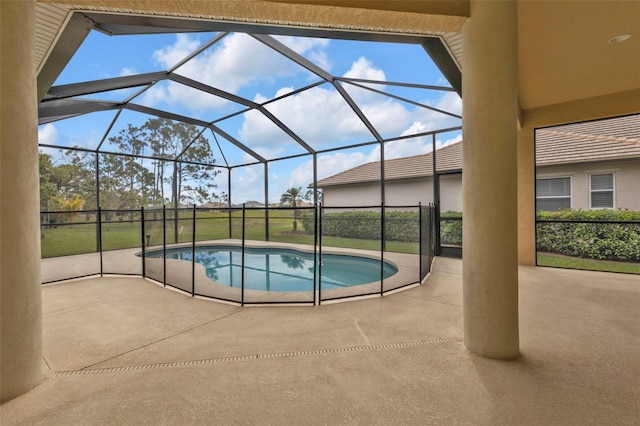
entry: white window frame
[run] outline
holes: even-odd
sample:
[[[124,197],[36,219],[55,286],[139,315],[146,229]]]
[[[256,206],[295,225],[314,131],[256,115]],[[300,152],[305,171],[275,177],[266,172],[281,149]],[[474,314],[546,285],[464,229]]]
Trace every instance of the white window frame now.
[[[573,176],[569,175],[564,175],[560,176],[539,176],[541,177],[536,176],[536,188],[539,180],[558,179],[569,179],[569,193],[568,197],[570,202],[569,207],[571,210],[573,207]],[[535,199],[536,201],[535,208],[537,212],[537,199],[552,199],[567,198],[567,196],[543,196],[537,197],[537,188],[536,190]]]
[[[589,173],[589,208],[593,210],[612,209],[616,209],[616,176],[615,172],[597,172],[593,173]],[[593,207],[592,202],[592,196],[593,192],[612,192],[612,207]],[[598,176],[601,175],[612,175],[612,189],[602,190],[592,190],[592,176]]]

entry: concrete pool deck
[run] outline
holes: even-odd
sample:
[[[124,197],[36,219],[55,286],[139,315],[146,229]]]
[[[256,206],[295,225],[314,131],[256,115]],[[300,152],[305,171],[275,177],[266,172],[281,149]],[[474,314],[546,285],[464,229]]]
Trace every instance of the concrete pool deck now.
[[[522,358],[511,362],[487,360],[467,352],[462,342],[462,261],[438,257],[426,284],[380,298],[311,307],[282,306],[240,307],[185,296],[140,278],[114,277],[94,278],[43,286],[43,332],[47,379],[33,391],[0,406],[1,425],[234,424],[328,424],[611,425],[637,424],[640,416],[640,282],[638,276],[520,266],[520,325]]]

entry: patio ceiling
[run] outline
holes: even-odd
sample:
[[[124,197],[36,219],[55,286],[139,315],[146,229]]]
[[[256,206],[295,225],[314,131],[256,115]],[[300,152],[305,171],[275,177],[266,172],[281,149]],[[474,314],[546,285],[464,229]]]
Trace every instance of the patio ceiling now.
[[[519,94],[522,126],[539,127],[640,112],[640,28],[640,1],[518,1]],[[443,1],[430,0],[385,2],[362,0],[242,0],[160,2],[148,0],[73,1],[38,0],[37,13],[39,28],[37,36],[36,57],[41,66],[39,77],[40,95],[44,94],[53,81],[46,66],[54,68],[65,62],[64,55],[50,55],[56,48],[69,56],[73,51],[73,34],[60,35],[60,29],[65,25],[70,10],[97,10],[117,14],[143,14],[149,21],[160,15],[187,18],[201,22],[212,19],[222,22],[240,22],[256,25],[278,26],[290,29],[324,29],[357,31],[371,36],[383,34],[440,35],[444,43],[444,50],[450,53],[459,67],[463,69],[464,62],[460,32],[470,13],[469,0]],[[632,38],[622,43],[609,43],[612,37],[630,33]]]

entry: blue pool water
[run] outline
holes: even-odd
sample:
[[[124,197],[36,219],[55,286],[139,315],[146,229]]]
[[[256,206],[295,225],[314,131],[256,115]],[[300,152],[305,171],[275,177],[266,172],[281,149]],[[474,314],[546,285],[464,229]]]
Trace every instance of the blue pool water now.
[[[279,292],[300,291],[313,291],[314,261],[313,254],[290,249],[272,248],[245,248],[245,289]],[[381,262],[375,259],[346,255],[322,254],[321,283],[323,290],[353,286],[379,281],[381,274]],[[241,288],[242,270],[242,257],[241,246],[197,246],[194,260],[205,267],[207,276],[212,280],[231,287]],[[192,248],[185,248],[166,249],[166,259],[192,261]],[[396,267],[385,262],[383,266],[383,277],[387,278],[398,272]],[[146,252],[146,257],[163,258],[163,251]]]

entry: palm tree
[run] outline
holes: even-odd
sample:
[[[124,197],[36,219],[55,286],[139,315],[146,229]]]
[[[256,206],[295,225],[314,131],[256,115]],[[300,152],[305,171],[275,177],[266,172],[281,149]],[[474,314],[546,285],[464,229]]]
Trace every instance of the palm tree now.
[[[68,213],[60,213],[62,216],[60,222],[68,222],[72,223],[74,218],[77,216],[84,206],[85,202],[83,198],[76,194],[74,198],[54,197],[54,199],[59,206],[60,209],[65,212],[70,212]],[[79,213],[72,213],[77,212]]]
[[[282,194],[280,200],[282,204],[291,204],[292,207],[297,207],[297,202],[302,200],[302,188],[300,187],[296,188],[292,187],[287,190],[286,192]],[[299,215],[298,210],[294,209],[293,231],[297,231],[297,222]]]

